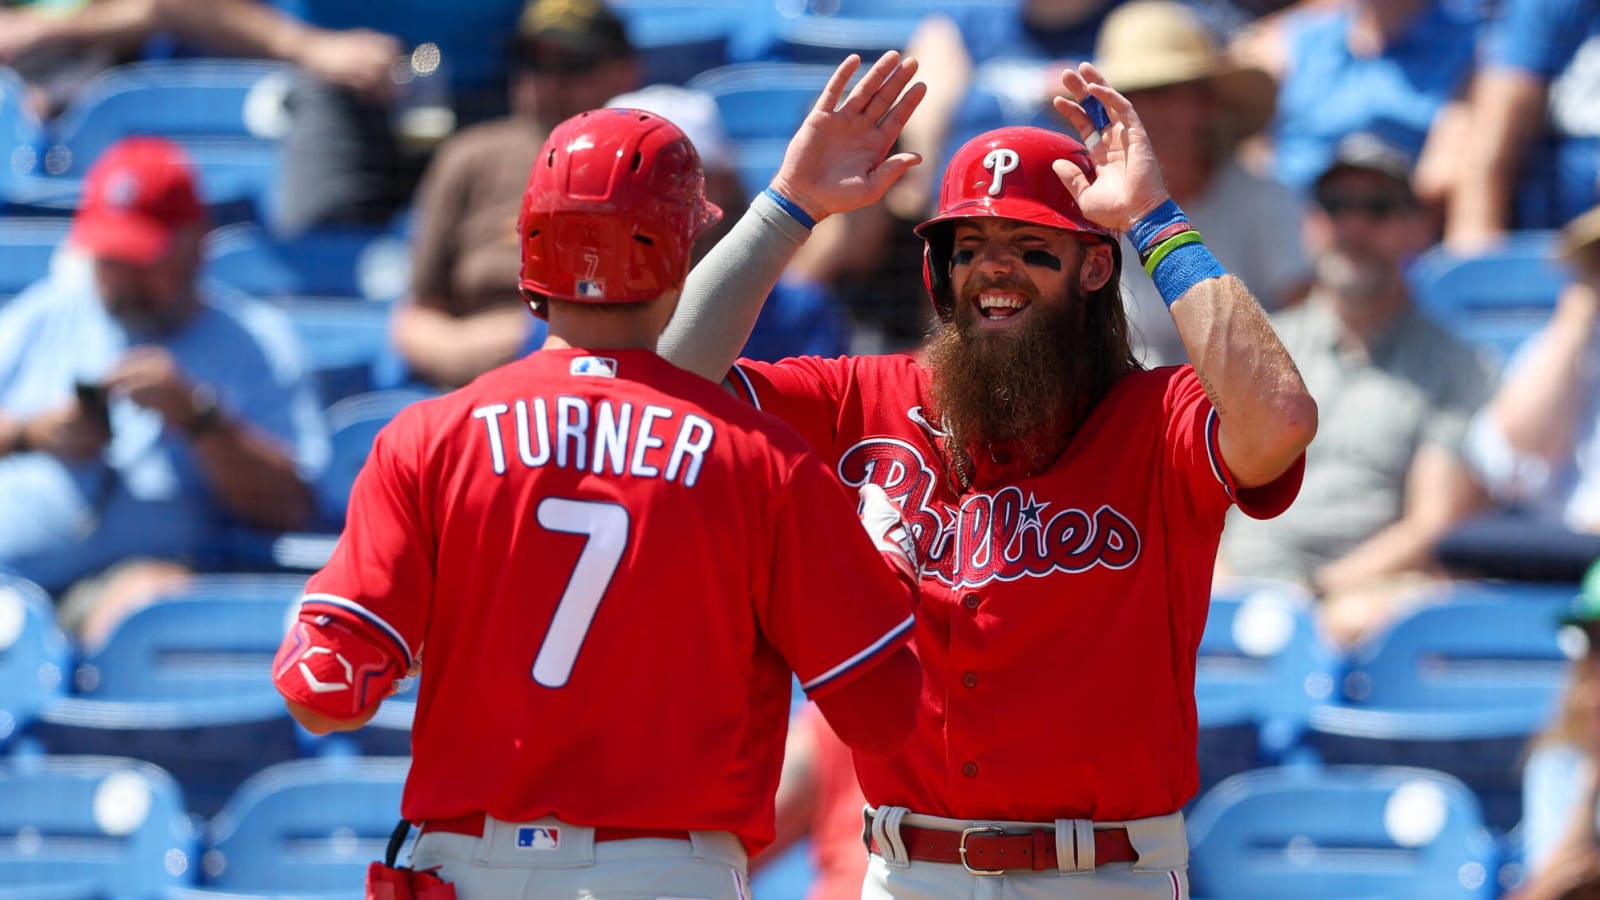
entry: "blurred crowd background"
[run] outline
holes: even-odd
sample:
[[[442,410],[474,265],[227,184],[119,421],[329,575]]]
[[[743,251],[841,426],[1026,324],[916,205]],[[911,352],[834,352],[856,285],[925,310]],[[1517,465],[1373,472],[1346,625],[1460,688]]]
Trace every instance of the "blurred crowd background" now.
[[[788,140],[841,58],[900,50],[917,58],[929,93],[900,140],[925,160],[878,205],[821,223],[769,298],[745,354],[755,359],[911,350],[931,322],[914,225],[930,214],[946,157],[969,136],[1005,124],[1069,128],[1049,105],[1061,66],[1091,59],[1146,122],[1170,189],[1218,258],[1262,300],[1319,403],[1321,423],[1296,506],[1276,521],[1231,520],[1224,534],[1198,689],[1204,793],[1190,809],[1194,897],[1600,897],[1600,575],[1586,580],[1600,540],[1600,0],[454,0],[0,0],[0,874],[0,897],[348,894],[394,824],[411,708],[403,695],[363,734],[319,741],[293,727],[264,673],[300,584],[331,552],[352,483],[378,429],[404,405],[457,386],[540,345],[544,330],[519,299],[516,216],[528,170],[548,130],[576,112],[612,104],[653,110],[681,125],[698,147],[724,221],[696,250],[708,250],[775,173]],[[860,798],[840,746],[813,711],[798,702],[779,806],[780,844],[758,861],[758,897],[852,896],[860,882]],[[1183,347],[1148,277],[1125,265],[1122,292],[1146,366],[1185,362]]]

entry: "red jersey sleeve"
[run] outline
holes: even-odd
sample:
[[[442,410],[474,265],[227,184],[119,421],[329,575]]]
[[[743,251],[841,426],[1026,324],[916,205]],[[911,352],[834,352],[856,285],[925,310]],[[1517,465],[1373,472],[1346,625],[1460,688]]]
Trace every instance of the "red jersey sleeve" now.
[[[913,624],[912,592],[882,558],[858,520],[849,494],[814,455],[807,454],[795,465],[775,505],[770,531],[769,592],[757,612],[765,637],[786,660],[810,698],[816,699],[866,673],[909,640]]]
[[[764,411],[776,416],[801,434],[813,449],[826,453],[833,443],[848,377],[849,358],[798,357],[772,363],[740,359],[730,372],[729,380],[738,396]]]
[[[1236,503],[1245,514],[1258,519],[1272,518],[1285,511],[1297,495],[1303,478],[1305,459],[1303,452],[1284,473],[1268,484],[1248,489],[1238,487],[1222,456],[1218,439],[1220,419],[1190,365],[1175,368],[1166,390],[1167,439],[1171,463],[1184,477],[1181,482],[1188,487],[1188,500],[1197,511],[1224,511],[1228,503]]]
[[[432,594],[435,544],[419,475],[415,439],[425,432],[408,409],[382,430],[353,487],[346,524],[328,564],[308,581],[301,610],[333,616],[359,627],[394,650],[406,669],[410,669],[420,653]]]

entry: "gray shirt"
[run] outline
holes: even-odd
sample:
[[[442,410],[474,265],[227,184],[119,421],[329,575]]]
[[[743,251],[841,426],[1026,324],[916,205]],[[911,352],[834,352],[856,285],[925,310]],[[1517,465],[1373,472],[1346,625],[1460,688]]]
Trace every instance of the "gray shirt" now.
[[[1319,432],[1307,451],[1305,479],[1297,501],[1284,515],[1267,522],[1230,514],[1221,543],[1221,556],[1235,574],[1305,582],[1317,568],[1341,556],[1402,516],[1407,476],[1418,449],[1428,443],[1460,457],[1470,417],[1489,397],[1493,384],[1493,369],[1481,355],[1413,308],[1406,308],[1364,351],[1340,346],[1341,325],[1330,305],[1314,295],[1302,305],[1273,316],[1274,325],[1319,406]]]

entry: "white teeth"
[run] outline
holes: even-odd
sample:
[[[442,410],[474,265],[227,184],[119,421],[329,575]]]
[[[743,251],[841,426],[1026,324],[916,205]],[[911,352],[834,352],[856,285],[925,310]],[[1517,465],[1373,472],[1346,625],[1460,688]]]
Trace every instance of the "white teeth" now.
[[[1026,303],[1025,299],[1012,295],[998,295],[984,294],[979,296],[979,304],[982,309],[987,310],[1000,308],[1009,309],[1021,309]]]

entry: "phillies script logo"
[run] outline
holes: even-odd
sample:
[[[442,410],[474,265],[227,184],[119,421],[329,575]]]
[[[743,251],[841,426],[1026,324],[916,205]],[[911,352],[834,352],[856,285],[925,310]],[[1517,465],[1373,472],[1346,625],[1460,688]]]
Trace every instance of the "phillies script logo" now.
[[[870,481],[881,486],[890,498],[899,502],[924,562],[924,573],[952,587],[975,587],[995,580],[1010,581],[1025,577],[1042,577],[1055,572],[1081,573],[1097,565],[1120,571],[1138,559],[1141,537],[1132,522],[1107,504],[1092,513],[1039,500],[1015,487],[966,497],[957,508],[933,499],[939,473],[927,464],[918,449],[900,439],[878,438],[855,443],[839,460],[839,475],[854,488]]]

